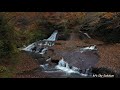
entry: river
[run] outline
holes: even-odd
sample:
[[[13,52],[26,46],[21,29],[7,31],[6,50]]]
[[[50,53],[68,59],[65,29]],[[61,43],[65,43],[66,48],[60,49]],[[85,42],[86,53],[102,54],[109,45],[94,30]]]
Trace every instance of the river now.
[[[88,46],[80,48],[76,48],[71,51],[58,51],[54,52],[59,56],[62,58],[58,60],[57,59],[57,63],[53,62],[51,56],[47,57],[48,56],[47,53],[48,52],[50,47],[54,47],[55,45],[56,38],[58,33],[58,31],[55,31],[48,39],[44,39],[43,42],[45,41],[44,45],[43,43],[36,44],[36,42],[33,43],[24,48],[22,48],[22,50],[32,55],[33,57],[33,58],[37,59],[40,65],[40,66],[36,71],[35,69],[34,73],[42,73],[46,74],[48,78],[85,78],[92,77],[91,67],[95,67],[93,66],[98,62],[99,58],[97,47],[96,45]],[[70,40],[77,40],[73,38],[77,36],[73,34],[72,35]],[[89,38],[92,38],[87,34],[85,35]],[[51,43],[53,44],[48,44]],[[41,49],[38,49],[39,48]]]

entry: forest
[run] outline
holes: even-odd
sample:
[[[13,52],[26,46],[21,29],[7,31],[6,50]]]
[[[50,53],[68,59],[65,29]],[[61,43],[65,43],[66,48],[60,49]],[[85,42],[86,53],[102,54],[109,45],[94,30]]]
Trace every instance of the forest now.
[[[56,78],[62,77],[60,74],[64,72],[57,72],[50,74],[45,72],[42,67],[39,66],[44,65],[48,65],[49,63],[49,69],[53,67],[54,66],[61,70],[64,68],[57,65],[56,64],[57,61],[57,64],[63,63],[64,59],[66,66],[69,62],[70,66],[68,66],[72,73],[74,70],[70,68],[70,67],[74,66],[78,68],[79,70],[80,76],[78,75],[72,75],[73,73],[69,75],[65,76],[65,77],[69,78],[74,77],[72,78],[81,77],[85,71],[86,74],[88,69],[89,69],[90,73],[95,74],[110,74],[115,76],[116,77],[120,77],[120,50],[119,52],[120,46],[120,13],[118,12],[0,12],[0,78],[51,78],[58,77]],[[48,38],[57,30],[58,32],[57,39],[54,46],[48,46],[47,45],[48,49],[45,55],[41,56],[34,53],[34,52],[30,53],[25,51],[21,51],[20,49],[40,40],[43,40]],[[51,61],[46,64],[46,60],[49,59],[50,56]],[[93,46],[98,49],[93,50],[90,48],[94,48],[91,46]],[[84,51],[78,53],[77,51],[79,49]],[[65,68],[63,71],[67,72],[68,68]],[[88,49],[86,48],[89,47]],[[87,51],[84,50],[86,49]],[[85,73],[84,76],[86,75]]]

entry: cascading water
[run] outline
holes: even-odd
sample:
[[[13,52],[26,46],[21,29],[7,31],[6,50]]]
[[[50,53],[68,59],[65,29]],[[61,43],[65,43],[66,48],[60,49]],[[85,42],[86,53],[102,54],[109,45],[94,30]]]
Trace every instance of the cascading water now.
[[[44,45],[42,46],[48,46],[46,45],[51,46],[53,46],[56,40],[56,38],[58,33],[57,29],[56,31],[54,31],[52,35],[47,39],[42,40],[44,41],[38,42],[40,43],[35,42],[22,49],[21,50],[29,52],[33,52],[38,53],[42,55],[45,54],[45,53],[48,49],[48,47],[43,48],[40,46]],[[46,42],[44,44],[41,42]]]
[[[53,73],[54,76],[56,72],[57,73],[62,73],[67,75],[65,76],[73,75],[73,74],[75,75],[87,77],[89,73],[89,69],[86,69],[84,72],[83,68],[81,72],[81,67],[78,66],[74,64],[70,64],[74,61],[67,61],[67,59],[63,56],[64,58],[60,59],[62,60],[59,60],[58,64],[54,63],[54,65],[52,61],[52,64],[50,64],[52,59],[51,58],[50,56],[47,60],[44,60],[44,64],[43,63],[40,63],[44,65],[41,65],[39,66],[42,67],[43,72],[49,73]],[[33,43],[22,49],[23,50],[25,51],[37,53],[39,55],[43,55],[47,52],[49,47],[53,46],[56,40],[56,39],[58,32],[59,31],[55,31],[55,33],[54,31],[52,35],[51,33],[51,36],[47,39],[41,40],[37,42]],[[96,45],[94,45],[92,46],[79,49],[81,50],[77,53],[86,51],[88,50],[92,51],[93,50],[97,50],[96,47]],[[91,38],[87,33],[83,33],[89,38]],[[77,60],[74,56],[76,55],[76,53],[73,57],[75,58],[71,60]],[[81,57],[79,54],[80,58],[83,58]],[[80,53],[83,54],[85,53]]]
[[[48,49],[48,47],[47,47],[43,49],[39,54],[44,55],[42,54],[46,54],[45,53]]]
[[[46,40],[50,41],[56,41],[56,37],[58,33],[57,29],[56,31],[54,31],[52,35]]]
[[[24,48],[21,50],[32,52],[32,50],[35,46],[35,43],[33,43]]]
[[[88,75],[89,73],[89,69],[87,69],[83,72],[80,72],[80,69],[76,67],[72,66],[68,66],[70,65],[66,62],[65,62],[63,58],[57,63],[59,64],[55,66],[51,69],[50,70],[49,64],[40,65],[44,70],[44,72],[49,73],[63,72],[68,76],[72,75],[70,74],[75,74],[79,75],[80,78],[82,75],[82,77],[86,77],[90,75]],[[50,58],[45,61],[50,60],[51,60],[51,58]]]
[[[86,38],[86,37],[90,39],[91,37],[87,34],[89,33],[85,33],[81,31],[78,31],[81,33],[82,37]]]
[[[59,69],[65,72],[70,74],[71,73],[75,73],[79,74],[79,72],[71,68],[70,67],[68,63],[64,61],[63,57],[59,62],[57,66],[54,68]]]
[[[46,61],[49,62],[47,61],[51,61],[51,58],[48,58]]]
[[[83,34],[87,36],[87,38],[92,38],[86,33]]]
[[[81,53],[88,50],[92,51],[93,50],[97,50],[96,45],[93,45],[93,46],[82,48],[80,49]]]
[[[59,67],[60,66],[65,67],[66,63],[63,58],[58,62]]]
[[[47,69],[49,64],[44,64],[46,65],[40,65],[45,71]]]

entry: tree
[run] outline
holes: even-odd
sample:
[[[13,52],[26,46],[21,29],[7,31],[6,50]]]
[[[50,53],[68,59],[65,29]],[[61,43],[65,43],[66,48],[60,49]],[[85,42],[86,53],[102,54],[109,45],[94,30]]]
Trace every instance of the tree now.
[[[104,39],[102,40],[105,41],[107,43],[116,43],[120,42],[120,36],[119,38],[120,34],[120,29],[119,22],[120,18],[116,16],[114,19],[114,17],[110,19],[102,18],[101,18],[99,23],[98,24],[94,33],[94,35],[97,35],[95,36],[102,38],[100,39]]]
[[[62,25],[55,21],[52,21],[46,18],[40,18],[38,22],[37,21],[37,26],[35,31],[34,34],[35,37],[32,38],[39,39],[39,40],[42,39],[47,38],[56,30],[60,31],[58,32],[63,32],[64,31],[64,27]]]
[[[0,16],[0,58],[10,58],[15,52],[15,48],[14,37],[15,39],[14,35],[14,31],[12,27],[8,25],[7,19],[6,19],[2,16]]]

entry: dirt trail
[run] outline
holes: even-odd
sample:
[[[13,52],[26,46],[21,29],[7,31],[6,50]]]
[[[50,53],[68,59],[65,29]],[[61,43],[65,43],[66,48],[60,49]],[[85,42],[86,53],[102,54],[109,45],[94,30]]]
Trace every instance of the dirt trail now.
[[[79,46],[80,39],[79,38],[79,34],[77,33],[72,32],[74,33],[70,33],[70,37],[68,41],[66,41],[63,47],[66,49],[75,49],[78,44]]]

